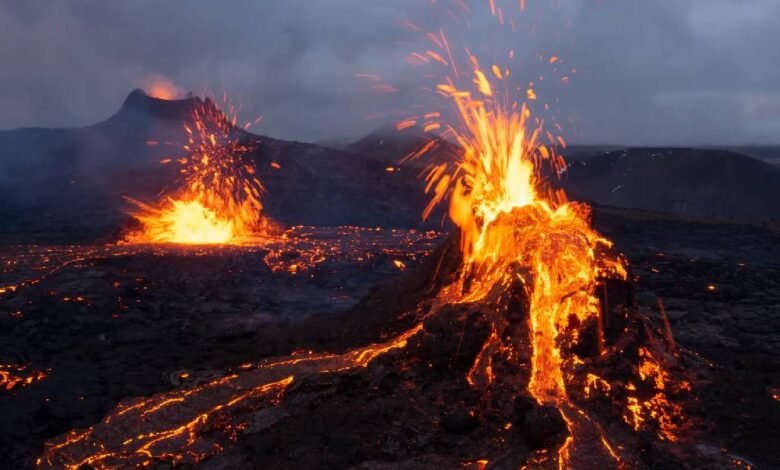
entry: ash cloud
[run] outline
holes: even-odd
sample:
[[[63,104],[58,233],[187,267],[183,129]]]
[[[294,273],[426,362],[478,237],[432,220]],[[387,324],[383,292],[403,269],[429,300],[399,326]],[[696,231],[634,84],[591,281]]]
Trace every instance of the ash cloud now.
[[[185,90],[227,90],[241,100],[247,113],[265,116],[259,132],[281,138],[309,141],[337,137],[356,137],[382,124],[389,113],[407,110],[422,98],[415,90],[421,72],[404,64],[405,54],[416,48],[417,38],[399,26],[406,17],[434,31],[446,20],[427,1],[407,0],[372,2],[349,0],[122,1],[82,0],[55,2],[40,0],[9,0],[0,4],[0,130],[25,126],[70,127],[90,124],[112,115],[129,91],[151,75],[163,75]],[[640,2],[563,0],[559,2],[527,0],[528,8],[515,39],[495,38],[489,33],[480,35],[478,48],[489,52],[498,41],[517,41],[517,45],[499,43],[501,51],[513,47],[526,53],[554,52],[580,71],[568,87],[560,89],[560,121],[576,120],[576,129],[567,129],[571,141],[586,143],[617,143],[651,145],[696,145],[777,143],[780,130],[780,49],[780,4],[775,0],[657,0]],[[380,96],[354,77],[360,73],[377,73],[402,92]],[[488,23],[486,0],[471,0],[475,27]]]

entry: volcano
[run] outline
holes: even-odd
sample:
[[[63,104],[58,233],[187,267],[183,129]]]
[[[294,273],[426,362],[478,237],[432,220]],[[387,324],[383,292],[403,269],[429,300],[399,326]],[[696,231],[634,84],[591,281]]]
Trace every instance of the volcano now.
[[[592,26],[602,10],[631,25],[645,25],[634,10],[599,4],[597,11],[560,2],[435,0],[396,12],[374,6],[362,22],[346,4],[296,13],[270,7],[259,29],[220,5],[202,25],[187,24],[194,16],[163,8],[154,11],[166,34],[158,35],[150,15],[110,15],[144,23],[105,31],[144,31],[136,42],[90,41],[71,62],[84,68],[60,75],[65,83],[139,83],[112,117],[79,129],[18,129],[0,134],[0,469],[322,469],[615,470],[780,468],[780,378],[780,240],[777,223],[780,180],[774,148],[629,148],[621,145],[569,146],[587,130],[644,142],[678,134],[668,111],[694,114],[716,100],[725,106],[719,119],[700,119],[688,136],[732,128],[717,139],[768,136],[777,103],[737,66],[681,92],[620,69],[642,63],[641,54],[608,56]],[[322,145],[273,139],[224,88],[231,81],[290,135],[319,135]],[[715,60],[675,60],[670,42],[645,55],[670,65],[694,64],[674,74],[696,78]],[[343,137],[361,127],[348,112],[360,112],[385,126],[349,144],[322,134],[337,127]],[[10,18],[48,27],[59,40],[67,29],[28,8]],[[179,80],[213,83],[219,77],[227,81],[219,95],[185,93]],[[701,17],[699,8],[681,12],[710,22],[670,41],[706,34],[731,10]],[[652,105],[659,116],[635,116],[618,98]],[[63,16],[69,24],[105,13],[82,7]],[[36,107],[13,111],[28,120],[41,110]],[[82,97],[97,102],[113,85]],[[42,73],[29,77],[31,88],[48,80]],[[261,58],[257,74],[247,53]],[[394,26],[376,21],[388,14]],[[255,42],[258,30],[271,35]]]
[[[348,328],[333,333],[350,339],[328,346],[298,348],[231,367],[165,392],[122,400],[97,422],[48,439],[35,463],[40,468],[142,468],[161,464],[219,466],[321,467],[414,466],[493,468],[645,468],[679,466],[753,466],[748,458],[727,450],[712,452],[711,421],[700,412],[699,403],[706,395],[702,388],[712,366],[707,360],[677,344],[663,300],[657,300],[657,322],[640,311],[629,263],[593,225],[591,207],[567,199],[565,193],[540,178],[542,164],[562,172],[565,162],[542,141],[541,121],[532,121],[530,109],[493,99],[496,88],[477,68],[478,95],[449,83],[438,86],[441,93],[454,101],[462,122],[450,130],[461,151],[453,161],[434,162],[425,169],[429,202],[422,215],[428,218],[443,201],[449,201],[448,215],[459,231],[416,268],[384,290],[373,292],[342,318],[365,312],[359,322],[368,334],[350,335]],[[299,442],[314,418],[342,413],[335,435],[302,460],[300,447],[276,439],[270,448],[250,456],[234,449],[251,436],[267,432]],[[296,254],[300,261],[265,255],[268,266],[279,258],[290,274],[311,269],[333,255],[315,246],[310,255]],[[359,431],[361,442],[355,442],[342,424]],[[403,272],[407,264],[396,258],[392,263]],[[177,377],[188,381],[193,375],[185,370]],[[705,290],[716,293],[718,285],[708,283]],[[90,302],[80,294],[75,302]],[[563,143],[548,133],[550,141]]]
[[[6,394],[0,400],[5,417],[0,441],[12,468],[132,468],[175,464],[213,468],[586,468],[755,467],[776,461],[768,443],[777,424],[777,400],[774,298],[778,270],[775,233],[758,227],[685,221],[668,215],[570,203],[544,184],[533,184],[532,157],[546,158],[526,129],[525,112],[502,114],[497,122],[474,129],[511,129],[528,140],[465,133],[451,140],[413,134],[398,147],[376,133],[344,151],[271,139],[235,129],[268,192],[262,210],[284,222],[278,234],[238,247],[153,247],[112,245],[8,246],[0,291],[6,347],[0,370]],[[166,143],[187,138],[181,124],[208,101],[196,97],[167,102],[133,91],[117,115],[88,129],[14,132],[18,152],[28,134],[55,135],[53,150],[39,149],[42,161],[66,150],[90,157],[73,165],[97,174],[86,192],[70,166],[43,176],[18,166],[15,173],[41,185],[76,176],[60,201],[37,201],[64,219],[62,228],[51,229],[51,218],[34,211],[38,235],[78,241],[78,223],[91,224],[103,203],[110,216],[87,231],[113,243],[123,223],[122,194],[155,196],[177,181],[172,166],[158,164],[167,157]],[[443,199],[452,190],[449,212],[458,231],[442,244],[439,233],[409,228],[440,226]],[[416,196],[417,174],[431,171],[428,196]],[[441,166],[461,157],[475,159],[460,174]],[[479,159],[495,155],[499,173],[483,173]],[[365,225],[322,228],[295,223]],[[98,148],[113,158],[102,160],[86,148]],[[107,176],[125,175],[108,190]],[[409,159],[393,162],[391,155],[402,150]],[[576,161],[565,169],[575,183]],[[465,116],[480,123],[489,113]],[[711,316],[724,323],[713,329]],[[431,222],[418,222],[424,211]]]

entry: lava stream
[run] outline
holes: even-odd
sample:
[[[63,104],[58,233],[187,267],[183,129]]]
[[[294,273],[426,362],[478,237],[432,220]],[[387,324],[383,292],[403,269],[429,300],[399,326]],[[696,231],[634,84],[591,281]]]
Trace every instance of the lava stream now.
[[[241,432],[249,426],[254,414],[264,408],[278,404],[286,390],[294,383],[310,375],[344,372],[361,367],[366,367],[375,359],[393,350],[405,347],[409,339],[421,331],[423,324],[419,324],[388,342],[371,345],[342,354],[303,354],[265,362],[255,366],[247,365],[240,371],[194,388],[123,402],[99,424],[83,430],[75,430],[47,443],[44,453],[37,461],[39,468],[61,468],[76,470],[86,466],[97,469],[149,467],[155,461],[167,461],[177,464],[196,464],[222,451],[226,443],[236,439]]]

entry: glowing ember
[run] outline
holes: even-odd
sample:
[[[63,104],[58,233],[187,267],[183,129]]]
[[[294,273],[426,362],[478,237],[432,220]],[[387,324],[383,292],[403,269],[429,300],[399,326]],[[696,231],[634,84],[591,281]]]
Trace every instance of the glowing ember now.
[[[48,373],[41,371],[28,369],[28,366],[20,365],[16,365],[0,364],[0,391],[8,391],[27,386],[44,379]]]
[[[255,167],[248,159],[256,143],[243,132],[251,126],[252,122],[246,123],[241,129],[237,124],[237,108],[230,106],[231,118],[213,104],[211,100],[207,99],[202,101],[198,100],[192,115],[192,123],[185,123],[184,127],[189,141],[181,148],[188,154],[184,157],[165,159],[163,163],[178,162],[181,166],[180,172],[184,178],[184,184],[173,194],[165,197],[156,205],[149,205],[129,198],[135,209],[130,214],[144,226],[140,232],[130,234],[125,241],[132,243],[218,244],[237,243],[242,239],[263,230],[262,205],[261,199],[264,189],[256,175]]]
[[[647,385],[643,389],[647,398],[640,398],[635,385],[630,382],[627,388],[629,393],[624,421],[638,431],[647,428],[648,423],[656,423],[658,428],[658,437],[663,440],[675,442],[678,438],[684,418],[681,406],[668,400],[666,394],[670,392],[678,392],[682,390],[690,390],[690,384],[684,381],[680,382],[674,382],[667,371],[663,369],[657,360],[647,348],[640,348],[639,353],[641,362],[638,371],[640,379]]]

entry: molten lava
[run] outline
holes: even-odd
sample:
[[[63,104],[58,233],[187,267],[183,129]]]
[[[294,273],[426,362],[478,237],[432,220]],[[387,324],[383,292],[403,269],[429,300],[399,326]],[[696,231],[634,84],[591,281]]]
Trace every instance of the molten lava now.
[[[192,122],[183,124],[189,141],[181,147],[188,155],[175,159],[166,159],[162,162],[167,164],[175,161],[181,165],[180,172],[184,179],[182,186],[171,195],[166,195],[156,206],[129,199],[135,208],[130,214],[143,225],[142,231],[127,236],[126,241],[132,243],[226,244],[235,243],[262,230],[263,225],[261,197],[264,189],[249,158],[255,147],[254,141],[242,131],[251,127],[251,122],[244,125],[242,129],[237,126],[237,108],[230,106],[231,114],[230,118],[210,100],[197,101],[191,117]]]
[[[28,386],[45,378],[48,374],[47,372],[29,369],[28,366],[22,365],[0,364],[0,391],[10,391],[19,388]]]
[[[135,213],[135,217],[145,226],[145,237],[152,242],[165,242],[185,244],[225,244],[234,239],[233,221],[221,219],[214,211],[203,206],[201,202],[197,200],[186,201],[173,199],[168,199],[165,204],[165,208],[161,209],[136,203],[143,211]]]
[[[241,373],[234,373],[193,388],[122,403],[99,424],[83,430],[75,430],[47,443],[44,454],[36,461],[39,468],[64,468],[70,470],[85,468],[107,469],[116,468],[148,468],[156,461],[165,460],[178,464],[196,464],[223,450],[224,444],[236,439],[242,430],[249,426],[254,413],[261,409],[278,404],[289,386],[301,378],[312,375],[346,372],[368,366],[376,359],[394,350],[406,347],[409,340],[422,329],[418,326],[385,343],[374,344],[342,354],[324,354],[304,353],[277,360],[270,360],[256,365],[248,364],[240,367]]]
[[[602,441],[605,453],[620,461],[601,431],[568,400],[565,363],[574,359],[564,357],[561,346],[577,343],[578,327],[599,317],[600,307],[595,291],[602,276],[627,277],[623,261],[605,254],[612,244],[590,226],[588,206],[569,202],[561,191],[545,190],[542,185],[542,165],[546,163],[556,170],[565,163],[551,148],[540,143],[541,125],[530,127],[530,112],[525,105],[506,105],[472,57],[478,99],[470,92],[457,89],[451,80],[438,86],[439,92],[453,100],[460,119],[459,124],[448,129],[463,150],[455,165],[444,163],[431,167],[427,174],[427,188],[433,195],[424,215],[429,215],[434,207],[449,197],[449,215],[460,230],[464,266],[461,281],[442,292],[442,300],[450,303],[481,302],[497,289],[507,290],[513,282],[522,282],[529,297],[528,327],[530,332],[531,372],[528,391],[540,405],[552,405],[560,410],[569,428],[570,436],[559,451],[558,463],[563,465],[570,461],[575,434],[587,434],[578,428],[592,429],[593,439]],[[492,364],[494,354],[501,353],[510,358],[517,356],[510,339],[502,337],[503,319],[493,319],[493,330],[468,377],[470,384],[490,385],[495,379]]]
[[[586,206],[567,202],[561,192],[545,194],[540,185],[540,164],[546,160],[554,167],[563,163],[553,150],[539,143],[541,128],[529,129],[530,111],[524,106],[504,106],[496,99],[492,86],[482,71],[475,69],[475,81],[482,96],[476,100],[470,92],[458,90],[450,83],[439,85],[439,91],[453,99],[459,114],[461,127],[450,129],[464,152],[456,165],[440,164],[430,169],[427,177],[429,190],[433,188],[433,196],[425,215],[449,195],[450,199],[449,215],[461,231],[461,245],[466,270],[473,276],[468,287],[462,286],[461,300],[472,302],[483,298],[497,285],[508,285],[512,282],[511,265],[529,268],[532,281],[521,279],[530,293],[530,326],[533,355],[530,391],[540,404],[557,404],[566,399],[566,387],[562,370],[563,360],[559,346],[560,334],[574,318],[580,323],[599,314],[599,302],[594,293],[600,275],[611,274],[625,277],[625,269],[619,261],[601,256],[601,252],[612,245],[590,227]]]

